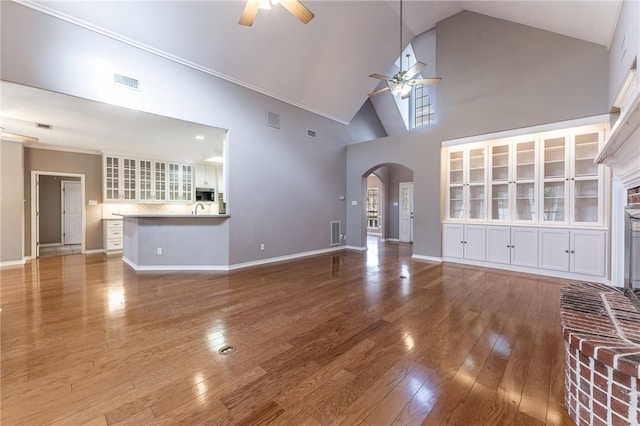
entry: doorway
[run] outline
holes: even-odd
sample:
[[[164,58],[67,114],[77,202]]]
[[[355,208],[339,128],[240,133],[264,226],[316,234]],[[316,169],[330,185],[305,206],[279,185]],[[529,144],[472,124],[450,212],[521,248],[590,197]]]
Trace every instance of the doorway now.
[[[367,234],[370,235],[380,236],[384,235],[384,208],[385,204],[384,197],[385,193],[384,188],[384,184],[376,174],[373,173],[367,177]]]
[[[84,253],[85,249],[85,238],[84,175],[60,172],[53,172],[31,171],[31,257],[36,258],[48,256],[55,256]]]

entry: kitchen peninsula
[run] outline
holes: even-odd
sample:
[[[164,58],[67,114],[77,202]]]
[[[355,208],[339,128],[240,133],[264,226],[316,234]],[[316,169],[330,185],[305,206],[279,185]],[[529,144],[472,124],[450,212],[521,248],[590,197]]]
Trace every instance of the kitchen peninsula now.
[[[116,214],[123,217],[123,261],[136,270],[227,270],[229,262],[229,215],[219,214],[186,215],[174,214]]]

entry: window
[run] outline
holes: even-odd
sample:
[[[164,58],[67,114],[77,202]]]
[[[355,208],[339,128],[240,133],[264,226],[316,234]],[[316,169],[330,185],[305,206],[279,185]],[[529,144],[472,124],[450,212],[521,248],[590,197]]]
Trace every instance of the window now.
[[[418,85],[414,87],[412,99],[413,97],[413,127],[416,128],[436,123],[435,122],[435,111],[429,95],[429,86],[423,85]]]
[[[368,188],[367,195],[367,228],[379,229],[379,212],[378,208],[379,200],[379,188],[374,187],[372,188]]]

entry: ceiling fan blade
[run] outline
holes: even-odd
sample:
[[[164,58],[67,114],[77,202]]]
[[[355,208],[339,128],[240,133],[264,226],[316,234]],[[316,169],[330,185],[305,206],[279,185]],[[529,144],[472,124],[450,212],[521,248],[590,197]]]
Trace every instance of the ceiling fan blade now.
[[[406,72],[404,75],[407,79],[409,79],[413,77],[426,67],[426,64],[418,61],[408,70]]]
[[[390,86],[387,85],[383,87],[377,90],[376,90],[368,95],[370,97],[378,94],[388,90],[390,89]]]
[[[442,79],[440,78],[428,78],[424,79],[414,79],[409,82],[412,85],[432,85],[440,83]]]
[[[239,21],[239,25],[251,26],[253,23],[258,11],[259,5],[259,0],[247,0],[247,3],[243,11]]]
[[[287,10],[304,24],[306,24],[314,18],[314,14],[307,8],[301,3],[297,0],[280,0],[280,4]]]
[[[393,81],[393,78],[389,77],[379,74],[371,74],[369,77],[378,79],[386,81]]]

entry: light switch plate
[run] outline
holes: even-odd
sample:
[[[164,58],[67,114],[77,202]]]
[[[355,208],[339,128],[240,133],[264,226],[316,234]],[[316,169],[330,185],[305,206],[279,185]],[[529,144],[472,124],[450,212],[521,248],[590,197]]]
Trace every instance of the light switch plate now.
[[[89,200],[88,203],[88,205],[93,206],[97,206],[98,204],[97,200]]]

